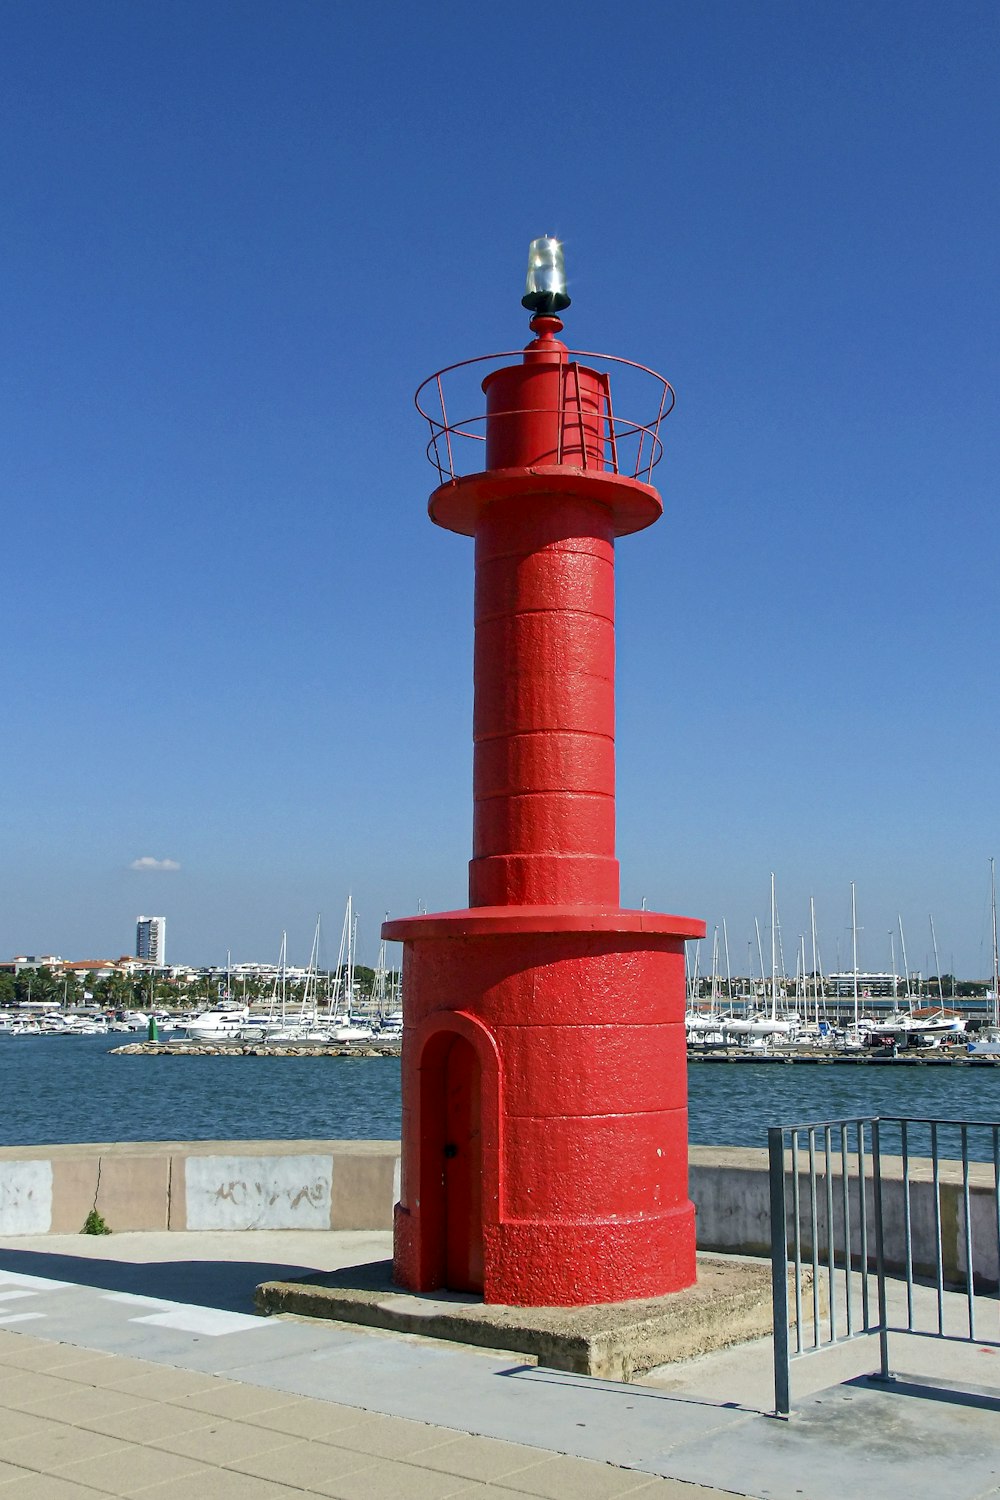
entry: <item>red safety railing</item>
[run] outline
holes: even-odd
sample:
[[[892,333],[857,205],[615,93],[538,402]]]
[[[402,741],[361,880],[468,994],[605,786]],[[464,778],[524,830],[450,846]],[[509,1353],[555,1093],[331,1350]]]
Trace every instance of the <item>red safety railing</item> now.
[[[563,439],[574,431],[572,467],[588,467],[594,445],[585,441],[585,424],[597,421],[601,471],[647,482],[664,451],[659,429],[675,404],[675,394],[669,382],[655,371],[633,361],[589,351],[567,350],[563,364],[565,372],[558,430],[557,464],[563,463]],[[524,357],[523,348],[477,357],[445,367],[422,382],[415,395],[415,405],[430,427],[430,437],[425,450],[442,483],[482,469],[486,418],[481,382],[488,370]],[[602,371],[598,376],[604,400],[600,413],[583,412],[577,361],[613,366],[619,397],[624,393],[626,408],[643,413],[640,417],[619,415],[613,406],[609,373]],[[490,413],[492,417],[541,414],[550,409],[536,407]],[[473,414],[456,418],[448,414],[447,385],[453,408]]]

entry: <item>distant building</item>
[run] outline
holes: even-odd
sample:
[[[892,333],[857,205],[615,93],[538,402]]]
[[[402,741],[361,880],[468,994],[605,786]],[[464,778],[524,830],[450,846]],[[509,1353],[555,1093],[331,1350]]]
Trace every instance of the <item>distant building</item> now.
[[[85,959],[83,960],[67,961],[59,966],[67,974],[72,974],[85,985],[98,982],[109,977],[116,972],[117,966],[114,959]]]
[[[859,997],[865,998],[896,997],[901,988],[901,982],[896,975],[886,972],[875,973],[858,971],[856,978]],[[853,971],[827,975],[828,992],[835,997],[850,997],[854,994],[855,976]]]
[[[16,955],[10,963],[3,966],[8,971],[12,970],[15,975],[26,969],[47,968],[51,970],[61,967],[63,961],[59,955],[36,956],[32,955]]]
[[[166,918],[161,916],[149,917],[140,915],[137,920],[136,943],[136,957],[158,967],[165,967],[165,936]]]

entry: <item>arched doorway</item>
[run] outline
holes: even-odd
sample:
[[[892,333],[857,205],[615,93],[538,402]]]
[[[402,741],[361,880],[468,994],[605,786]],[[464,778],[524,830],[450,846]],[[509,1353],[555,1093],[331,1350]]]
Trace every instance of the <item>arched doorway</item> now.
[[[425,1263],[432,1283],[459,1291],[483,1292],[482,1098],[481,1064],[474,1045],[455,1032],[438,1032],[426,1045],[421,1064],[422,1168],[422,1206],[425,1252],[430,1254],[431,1264]]]

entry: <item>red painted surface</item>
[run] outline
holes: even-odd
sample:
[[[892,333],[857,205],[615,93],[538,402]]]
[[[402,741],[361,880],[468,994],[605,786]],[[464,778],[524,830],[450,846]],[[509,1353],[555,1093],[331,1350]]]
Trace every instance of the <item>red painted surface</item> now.
[[[601,373],[568,362],[557,319],[538,319],[524,362],[486,377],[488,471],[444,484],[431,499],[431,518],[476,540],[473,856],[468,910],[386,923],[384,936],[404,941],[403,1166],[395,1236],[395,1279],[411,1289],[482,1289],[487,1302],[566,1305],[661,1295],[694,1282],[694,1211],[688,1199],[683,940],[704,934],[704,923],[620,908],[615,842],[614,721],[614,539],[656,520],[662,505],[652,487],[605,471],[601,418],[608,389]]]
[[[620,896],[614,821],[614,582],[612,537],[608,516],[596,502],[569,497],[543,508],[521,497],[495,501],[483,514],[476,536],[473,862],[470,871],[470,905],[572,903],[591,901],[616,905]]]
[[[554,336],[562,327],[559,318],[541,318],[534,320],[541,333],[526,352],[524,364],[494,371],[482,382],[487,399],[486,469],[529,468],[536,465],[573,465],[601,470],[603,466],[602,417],[607,404],[603,376],[568,359],[566,346]]]

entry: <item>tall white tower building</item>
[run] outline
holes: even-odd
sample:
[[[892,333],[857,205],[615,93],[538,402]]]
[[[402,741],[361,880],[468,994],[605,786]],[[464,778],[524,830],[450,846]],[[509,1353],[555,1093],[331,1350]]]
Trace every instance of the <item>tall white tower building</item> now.
[[[165,966],[165,937],[166,919],[162,916],[148,917],[141,915],[137,918],[136,943],[136,956],[160,967]]]

